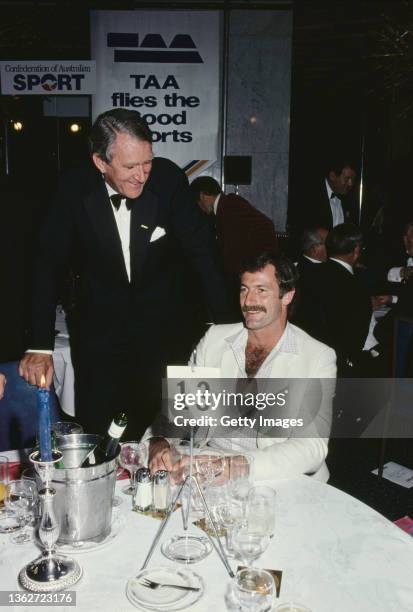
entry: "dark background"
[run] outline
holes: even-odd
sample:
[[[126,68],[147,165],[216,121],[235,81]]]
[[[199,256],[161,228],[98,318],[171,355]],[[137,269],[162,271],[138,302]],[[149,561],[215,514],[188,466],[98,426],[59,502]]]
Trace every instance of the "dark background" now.
[[[178,8],[240,8],[254,10],[262,8],[292,8],[294,17],[293,42],[290,164],[290,200],[317,176],[322,175],[325,160],[332,151],[345,152],[358,163],[363,181],[363,203],[361,223],[365,230],[369,229],[379,209],[385,205],[387,224],[393,225],[397,234],[399,226],[410,216],[410,179],[412,164],[413,74],[413,0],[298,0],[291,2],[147,2],[132,1],[102,2],[86,0],[79,2],[57,1],[31,2],[15,0],[11,2],[0,1],[0,60],[37,59],[89,59],[89,9]],[[28,182],[40,176],[44,186],[44,201],[54,187],[58,171],[86,154],[86,136],[89,119],[77,120],[83,128],[78,135],[70,135],[68,129],[71,120],[42,116],[42,96],[0,97],[0,120],[8,122],[17,118],[25,123],[24,131],[17,133],[10,129],[10,175],[21,178],[23,169]],[[58,148],[57,131],[60,135]]]

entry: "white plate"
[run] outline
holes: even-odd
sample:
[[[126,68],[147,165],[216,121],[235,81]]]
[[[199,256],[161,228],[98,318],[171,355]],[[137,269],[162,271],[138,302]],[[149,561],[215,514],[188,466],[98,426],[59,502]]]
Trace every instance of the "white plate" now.
[[[110,543],[114,539],[117,537],[124,527],[126,522],[124,514],[113,507],[112,512],[111,532],[102,540],[98,542],[94,541],[82,541],[70,544],[66,543],[61,544],[57,543],[56,547],[59,552],[65,554],[78,554],[90,552],[101,549]]]
[[[158,610],[166,612],[174,612],[179,610],[183,610],[191,606],[201,598],[204,592],[204,584],[202,578],[197,574],[186,568],[161,567],[149,568],[140,571],[136,577],[129,580],[127,584],[126,594],[130,602],[134,605],[139,608],[150,610]],[[201,589],[198,591],[186,591],[172,588],[164,587],[153,589],[143,586],[140,581],[144,578],[163,584],[172,584],[195,587]]]

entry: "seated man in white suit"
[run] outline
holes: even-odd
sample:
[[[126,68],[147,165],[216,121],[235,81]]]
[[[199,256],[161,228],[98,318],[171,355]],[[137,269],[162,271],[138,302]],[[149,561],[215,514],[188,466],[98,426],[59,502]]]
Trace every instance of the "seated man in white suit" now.
[[[336,371],[336,357],[333,350],[310,336],[287,320],[288,309],[294,298],[297,273],[294,265],[286,258],[263,254],[248,263],[241,273],[240,303],[245,323],[222,325],[213,325],[199,343],[191,361],[194,365],[220,368],[221,378],[276,379],[319,379],[321,391],[317,414],[305,431],[282,438],[261,436],[259,430],[255,439],[240,438],[234,441],[233,449],[244,450],[254,457],[255,479],[288,478],[303,474],[311,475],[326,482],[329,474],[325,461],[327,453],[331,419],[332,400],[334,395]],[[151,438],[149,457],[149,466],[153,472],[159,469],[172,469],[169,442],[164,438]],[[229,440],[214,438],[212,432],[207,445],[227,449]],[[303,392],[302,407],[307,408],[308,398]],[[154,434],[148,431],[146,437]],[[297,388],[303,390],[303,384]]]

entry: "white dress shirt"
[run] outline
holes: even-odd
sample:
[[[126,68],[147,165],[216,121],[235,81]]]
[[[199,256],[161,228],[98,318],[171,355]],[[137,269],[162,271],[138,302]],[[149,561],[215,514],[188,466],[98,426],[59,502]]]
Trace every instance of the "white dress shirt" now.
[[[129,281],[131,280],[130,263],[130,221],[131,211],[126,206],[126,198],[122,198],[118,211],[113,205],[112,209],[116,223],[121,243],[125,266]],[[106,188],[108,192],[109,198],[117,193],[111,186],[105,183]]]
[[[336,196],[332,198],[331,196],[333,192],[326,178],[325,181],[326,187],[331,209],[333,222],[333,227],[342,223],[344,223],[344,214],[341,202],[341,200]]]

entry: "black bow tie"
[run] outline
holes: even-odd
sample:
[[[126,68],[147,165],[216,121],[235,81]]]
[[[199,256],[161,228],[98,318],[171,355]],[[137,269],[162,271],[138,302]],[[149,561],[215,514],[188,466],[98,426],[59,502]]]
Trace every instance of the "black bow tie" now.
[[[341,200],[342,199],[342,195],[338,194],[334,192],[332,192],[330,198],[330,199],[337,198]]]
[[[120,194],[116,193],[111,196],[110,197],[111,202],[115,209],[119,210],[121,203],[122,199],[124,199],[124,196]],[[132,206],[132,201],[128,199],[126,199],[126,206],[128,210],[130,210]]]

